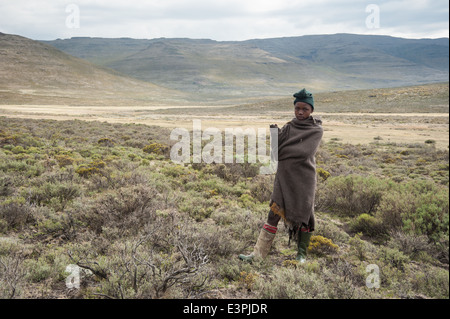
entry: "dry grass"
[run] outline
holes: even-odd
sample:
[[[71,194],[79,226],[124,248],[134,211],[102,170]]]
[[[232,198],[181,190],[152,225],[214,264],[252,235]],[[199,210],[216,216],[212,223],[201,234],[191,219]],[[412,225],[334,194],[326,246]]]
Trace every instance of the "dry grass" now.
[[[112,123],[134,123],[154,125],[170,128],[180,127],[192,129],[192,120],[197,119],[202,120],[202,128],[215,127],[221,129],[232,127],[268,128],[269,124],[276,123],[281,126],[293,117],[292,98],[273,99],[231,100],[206,103],[191,101],[170,101],[166,99],[150,101],[138,99],[131,94],[124,99],[111,97],[100,99],[98,95],[90,96],[88,92],[83,95],[74,96],[61,104],[60,96],[53,99],[41,94],[39,90],[24,90],[13,94],[14,98],[2,100],[4,105],[0,105],[0,115],[9,117],[66,120],[77,119],[91,121],[104,121]],[[396,88],[319,93],[315,95],[316,103],[316,116],[324,121],[325,141],[334,140],[355,144],[365,144],[377,141],[400,143],[423,143],[428,140],[433,140],[438,148],[447,148],[449,144],[449,111],[448,83]],[[0,92],[4,95],[8,90]]]
[[[317,234],[325,246],[311,252],[309,264],[300,267],[294,260],[295,250],[287,248],[287,229],[282,225],[270,255],[265,261],[249,264],[240,262],[236,255],[252,249],[266,215],[274,175],[258,175],[254,165],[176,165],[163,154],[153,153],[146,146],[155,143],[169,144],[169,129],[154,126],[100,122],[35,120],[0,117],[0,289],[0,297],[9,298],[192,298],[321,298],[389,298],[425,296],[431,298],[448,297],[448,237],[445,219],[445,208],[448,213],[448,152],[427,144],[398,144],[378,142],[359,146],[331,141],[321,146],[317,159],[320,176],[317,195]],[[381,219],[392,228],[400,218],[424,232],[420,242],[400,227],[388,243],[374,233]],[[368,290],[365,284],[367,264],[378,264],[382,272],[382,290]],[[68,274],[65,267],[74,263],[84,270],[80,289],[68,289],[65,284]],[[431,233],[422,220],[430,217],[435,221]],[[360,216],[355,225],[349,217],[361,214],[375,214],[370,218]],[[363,231],[361,239],[350,231]],[[329,251],[336,244],[340,249]],[[348,200],[348,206],[342,205],[344,199]]]
[[[155,110],[171,111],[171,108],[159,106],[151,107],[93,107],[45,106],[16,105],[10,106],[2,105],[0,109],[0,115],[17,118],[68,120],[76,119],[90,121],[105,121],[111,123],[134,123],[159,126],[169,128],[183,127],[182,128],[192,129],[192,120],[201,120],[202,128],[215,127],[220,129],[241,127],[242,128],[268,128],[270,124],[275,123],[281,126],[292,118],[289,111],[273,119],[265,115],[245,116],[234,115],[220,116],[183,114],[182,109],[178,106],[172,108],[177,109],[179,114],[155,114]],[[449,144],[449,115],[445,113],[428,113],[424,114],[414,113],[393,114],[389,113],[384,114],[378,113],[325,113],[317,112],[316,116],[322,119],[325,131],[324,136],[324,141],[338,140],[344,143],[359,144],[367,144],[377,140],[385,142],[404,143],[423,143],[428,140],[434,140],[438,148],[447,148]],[[204,109],[209,111],[220,107],[215,106],[209,107],[205,106]]]
[[[273,102],[259,108],[250,104],[234,107],[219,105],[190,107],[170,106],[118,106],[6,105],[0,107],[0,298],[242,298],[448,298],[448,113],[398,113],[316,112],[324,121],[325,139],[317,155],[319,179],[317,194],[317,235],[332,247],[338,246],[339,250],[326,253],[312,252],[308,265],[302,266],[293,261],[295,250],[287,248],[286,228],[280,224],[280,233],[267,260],[250,265],[239,261],[237,255],[252,248],[266,216],[273,179],[272,175],[257,175],[255,165],[176,165],[163,154],[154,153],[146,146],[156,143],[170,145],[170,129],[174,127],[192,128],[192,119],[202,119],[202,127],[267,127],[272,123],[282,124],[290,119],[290,111]],[[67,289],[65,282],[68,264],[75,264],[86,270],[79,290]],[[366,289],[365,283],[368,264],[377,264],[381,270],[381,290]],[[393,233],[377,233],[381,221],[393,229]],[[423,222],[431,218],[434,222],[431,228]]]

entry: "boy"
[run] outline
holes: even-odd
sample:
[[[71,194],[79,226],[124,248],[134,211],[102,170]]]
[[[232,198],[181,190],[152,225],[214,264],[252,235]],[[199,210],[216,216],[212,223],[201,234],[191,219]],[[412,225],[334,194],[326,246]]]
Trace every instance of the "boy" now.
[[[297,241],[298,253],[296,258],[300,263],[304,263],[312,232],[315,228],[314,209],[314,202],[316,183],[316,174],[315,155],[323,135],[322,122],[310,116],[314,111],[314,99],[311,93],[304,89],[294,94],[294,109],[295,117],[280,130],[278,136],[278,166],[275,178],[273,191],[270,202],[270,210],[267,221],[261,231],[253,251],[250,255],[239,255],[239,259],[250,262],[256,257],[265,258],[269,252],[272,243],[276,235],[278,222],[282,218],[289,229],[290,240],[293,239]],[[276,123],[270,127],[277,127]]]

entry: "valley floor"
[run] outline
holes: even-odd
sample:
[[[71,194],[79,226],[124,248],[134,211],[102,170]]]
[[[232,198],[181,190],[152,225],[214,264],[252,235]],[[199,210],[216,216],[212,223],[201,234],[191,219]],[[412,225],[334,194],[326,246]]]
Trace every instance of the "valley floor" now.
[[[103,121],[111,123],[129,123],[155,125],[172,129],[178,127],[192,129],[193,120],[200,120],[203,128],[214,127],[222,130],[226,128],[268,128],[270,124],[277,123],[280,127],[292,118],[290,111],[277,112],[273,111],[253,114],[235,114],[226,111],[226,106],[157,106],[112,106],[108,107],[102,106],[20,105],[0,105],[0,115],[8,117],[38,119],[71,120],[76,119],[90,121]],[[365,144],[377,141],[400,143],[423,143],[431,139],[438,148],[446,149],[449,144],[449,113],[357,113],[353,112],[339,113],[328,113],[315,112],[315,116],[322,119],[325,132],[324,141],[338,140],[344,143],[359,144]],[[195,114],[191,111],[194,107],[197,113]],[[219,109],[221,114],[214,115]]]

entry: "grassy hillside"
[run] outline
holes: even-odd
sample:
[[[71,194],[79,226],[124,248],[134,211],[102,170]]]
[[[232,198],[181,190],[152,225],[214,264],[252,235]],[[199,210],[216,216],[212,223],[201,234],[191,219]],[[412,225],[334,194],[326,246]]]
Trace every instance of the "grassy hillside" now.
[[[167,101],[175,103],[186,98],[188,95],[129,77],[107,68],[97,66],[86,61],[69,55],[49,45],[18,36],[0,33],[0,98],[3,104],[59,104],[74,105],[91,103],[91,105],[112,105],[137,102],[148,103],[163,103]]]
[[[287,230],[281,225],[271,252],[266,260],[249,264],[238,261],[237,254],[251,251],[268,211],[268,200],[272,189],[273,175],[259,175],[258,164],[176,165],[168,159],[169,130],[145,125],[74,121],[24,120],[0,117],[0,298],[291,298],[297,299],[310,298],[449,298],[448,245],[448,209],[449,151],[436,149],[433,143],[403,144],[375,141],[369,145],[350,145],[332,141],[322,144],[317,155],[318,186],[316,200],[317,227],[309,249],[309,262],[303,265],[296,264],[294,247],[287,247]],[[81,270],[81,289],[67,288],[66,281],[72,273],[68,265],[77,265]],[[374,264],[380,270],[380,288],[370,288],[365,283]]]
[[[306,86],[316,91],[325,91],[375,88],[411,85],[448,81],[448,39],[405,39],[382,36],[370,36],[346,34],[336,34],[254,40],[235,42],[221,42],[210,40],[178,39],[156,39],[148,40],[128,39],[76,38],[46,42],[68,53],[121,72],[142,80],[185,91],[199,94],[205,97],[224,98],[254,96],[284,95],[288,92]]]
[[[447,82],[432,84],[402,87],[373,89],[324,92],[314,93],[315,107],[315,112],[326,113],[444,113],[449,113],[449,84]],[[187,115],[205,115],[216,116],[225,115],[230,116],[235,115],[259,117],[258,116],[276,117],[292,111],[294,98],[291,95],[297,91],[293,91],[284,98],[272,99],[269,97],[261,98],[257,98],[252,102],[245,103],[243,99],[239,105],[226,106],[219,108],[215,107],[207,108],[203,107],[199,108],[192,107],[182,109],[178,108],[162,109],[155,111],[155,113],[166,114],[176,114],[182,112]],[[252,99],[247,99],[247,101],[252,101]]]

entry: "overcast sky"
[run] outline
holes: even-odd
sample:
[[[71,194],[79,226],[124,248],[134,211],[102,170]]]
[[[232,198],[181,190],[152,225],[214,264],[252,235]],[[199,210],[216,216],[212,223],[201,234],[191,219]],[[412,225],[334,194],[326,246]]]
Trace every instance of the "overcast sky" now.
[[[0,0],[0,32],[19,35],[38,40],[49,40],[79,36],[100,37],[126,37],[148,39],[163,37],[172,38],[176,37],[205,38],[221,41],[226,40],[238,40],[319,34],[347,33],[388,35],[409,38],[436,38],[449,36],[449,5],[447,0],[88,0]]]

